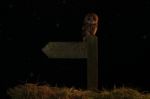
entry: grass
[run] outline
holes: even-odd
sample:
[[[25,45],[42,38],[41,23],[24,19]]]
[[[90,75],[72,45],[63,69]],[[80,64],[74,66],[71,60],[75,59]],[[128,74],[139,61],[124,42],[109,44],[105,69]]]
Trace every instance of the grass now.
[[[23,85],[18,85],[13,88],[8,89],[7,93],[11,98],[12,99],[150,99],[150,93],[145,94],[133,89],[129,88],[121,87],[123,88],[115,88],[112,90],[105,90],[94,92],[96,91],[88,90],[84,90],[72,88],[62,87],[64,88],[55,87],[51,87],[48,85],[40,85],[29,83],[27,83]]]

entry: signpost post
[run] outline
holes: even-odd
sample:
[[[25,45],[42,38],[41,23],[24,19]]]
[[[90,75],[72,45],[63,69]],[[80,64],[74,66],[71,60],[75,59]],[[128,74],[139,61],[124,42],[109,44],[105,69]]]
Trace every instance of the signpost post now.
[[[87,59],[87,89],[97,89],[98,87],[98,38],[95,36],[90,35],[90,36],[87,37],[85,41],[81,42],[49,42],[42,50],[48,57],[49,58],[55,59],[59,58],[66,59],[83,59],[83,58]]]

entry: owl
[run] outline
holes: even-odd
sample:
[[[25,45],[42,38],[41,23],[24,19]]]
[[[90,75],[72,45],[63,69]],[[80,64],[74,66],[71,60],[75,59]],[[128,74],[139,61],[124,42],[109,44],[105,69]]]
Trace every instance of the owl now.
[[[82,33],[83,39],[87,37],[88,36],[93,35],[91,36],[95,36],[96,33],[98,28],[98,21],[99,19],[97,14],[93,13],[89,13],[84,17],[82,29]]]

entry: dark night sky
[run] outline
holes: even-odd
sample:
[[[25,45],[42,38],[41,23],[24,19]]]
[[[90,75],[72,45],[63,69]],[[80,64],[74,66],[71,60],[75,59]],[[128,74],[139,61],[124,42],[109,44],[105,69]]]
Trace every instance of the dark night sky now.
[[[150,16],[149,12],[150,8],[150,1],[148,0],[138,2],[120,1],[114,1],[114,0],[110,2],[106,0],[84,0],[80,1],[74,0],[48,0],[50,1],[42,0],[9,0],[11,1],[5,0],[4,2],[0,1],[0,39],[2,43],[1,48],[1,56],[2,60],[0,70],[2,83],[6,86],[10,86],[14,84],[20,80],[24,81],[28,79],[30,73],[33,72],[34,76],[32,79],[37,80],[38,76],[41,82],[46,81],[50,83],[60,83],[65,85],[74,86],[81,86],[80,81],[84,82],[85,66],[85,60],[50,60],[42,53],[41,48],[45,45],[50,41],[81,41],[81,31],[82,21],[85,14],[91,11],[97,13],[100,17],[100,22],[99,29],[97,35],[99,38],[99,58],[101,59],[99,63],[100,70],[100,80],[104,87],[113,86],[114,84],[123,85],[129,85],[147,89],[145,90],[150,90],[150,81],[149,77],[150,73],[148,69],[150,65],[149,58],[150,60],[150,47],[149,43],[150,39],[150,28],[149,30]],[[71,73],[69,78],[67,73]],[[81,78],[80,75],[84,75]]]

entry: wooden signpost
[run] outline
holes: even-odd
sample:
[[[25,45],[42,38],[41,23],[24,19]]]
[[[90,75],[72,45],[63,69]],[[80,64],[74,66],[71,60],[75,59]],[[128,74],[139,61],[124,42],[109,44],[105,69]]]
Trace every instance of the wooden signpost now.
[[[42,50],[48,57],[49,58],[55,59],[59,58],[66,59],[83,59],[83,58],[87,59],[87,89],[97,89],[98,87],[98,38],[95,36],[90,35],[90,36],[87,37],[86,40],[85,40],[81,42],[49,42]]]

